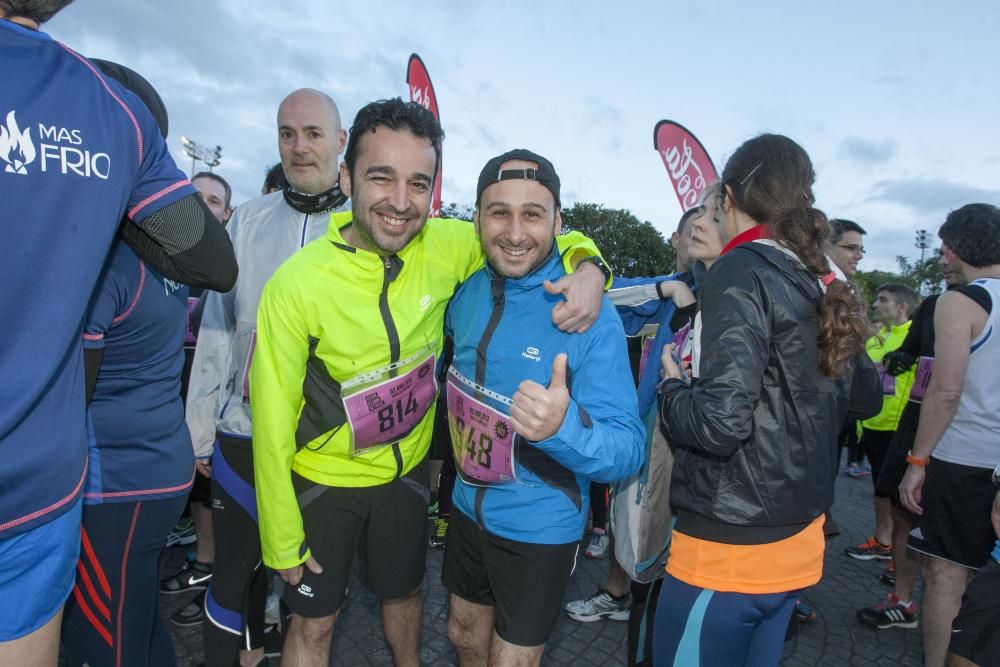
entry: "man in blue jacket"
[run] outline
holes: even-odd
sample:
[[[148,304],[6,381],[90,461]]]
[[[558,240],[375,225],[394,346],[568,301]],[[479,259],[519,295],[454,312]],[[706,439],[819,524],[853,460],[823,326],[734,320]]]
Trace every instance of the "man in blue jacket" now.
[[[453,493],[454,511],[446,547],[442,581],[450,592],[449,634],[463,664],[538,664],[551,629],[558,616],[588,514],[590,481],[609,482],[633,475],[640,466],[644,439],[621,321],[607,301],[595,325],[584,334],[566,334],[553,325],[549,313],[560,297],[551,285],[565,274],[553,238],[561,231],[558,176],[549,160],[520,148],[488,161],[479,178],[475,222],[488,263],[458,290],[450,307],[446,328],[455,341],[455,361],[447,376],[447,400],[458,479]]]

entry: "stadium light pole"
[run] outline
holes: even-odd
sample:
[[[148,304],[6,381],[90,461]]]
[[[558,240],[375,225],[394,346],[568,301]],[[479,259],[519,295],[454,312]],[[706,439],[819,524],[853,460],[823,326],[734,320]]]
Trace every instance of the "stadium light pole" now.
[[[916,233],[915,245],[921,252],[920,260],[922,264],[925,257],[925,252],[930,246],[930,238],[929,233],[925,230],[918,230]]]
[[[213,147],[202,145],[182,135],[181,140],[183,146],[184,154],[192,159],[191,176],[193,177],[195,173],[195,165],[196,161],[202,161],[207,167],[210,173],[213,167],[217,166],[221,163],[222,147],[218,145]]]

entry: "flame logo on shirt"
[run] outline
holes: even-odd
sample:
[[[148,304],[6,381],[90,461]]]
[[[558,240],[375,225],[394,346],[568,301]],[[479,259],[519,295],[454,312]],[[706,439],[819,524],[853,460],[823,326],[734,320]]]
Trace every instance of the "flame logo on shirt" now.
[[[5,173],[27,174],[26,165],[34,161],[36,156],[36,151],[30,136],[30,127],[22,133],[15,118],[15,111],[11,110],[6,117],[6,127],[0,124],[0,160],[6,162]]]

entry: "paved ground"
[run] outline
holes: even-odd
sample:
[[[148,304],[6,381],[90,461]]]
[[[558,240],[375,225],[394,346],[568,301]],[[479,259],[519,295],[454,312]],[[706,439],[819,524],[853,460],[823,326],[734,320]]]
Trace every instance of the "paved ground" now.
[[[883,566],[878,562],[858,562],[843,555],[844,547],[864,541],[872,531],[871,481],[839,476],[834,514],[843,534],[828,542],[824,580],[803,597],[819,611],[819,618],[786,643],[783,666],[839,665],[921,665],[922,657],[919,629],[876,631],[859,624],[853,616],[857,608],[877,602],[887,591],[878,581]],[[624,622],[604,621],[582,625],[562,616],[553,632],[542,665],[603,666],[625,666],[626,627]],[[381,631],[376,599],[355,580],[350,586],[351,595],[336,628],[331,665],[391,665],[391,657]],[[421,660],[424,665],[453,665],[457,663],[446,633],[446,593],[440,583],[441,552],[429,549],[427,573],[424,584],[424,629]],[[607,565],[606,558],[595,561],[582,558],[565,597],[570,601],[590,594],[604,581]],[[194,666],[203,659],[200,628],[172,628],[176,640],[179,666]],[[168,567],[179,567],[184,551],[176,547],[167,554]],[[187,600],[165,599],[164,610],[168,615],[182,606]]]

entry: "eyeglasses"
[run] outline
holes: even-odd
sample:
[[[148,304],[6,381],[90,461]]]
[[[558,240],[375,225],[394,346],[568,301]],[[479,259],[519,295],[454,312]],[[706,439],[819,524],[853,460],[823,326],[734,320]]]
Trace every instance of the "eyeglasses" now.
[[[838,244],[837,247],[844,249],[848,251],[852,254],[856,255],[860,254],[862,256],[866,254],[866,250],[863,246],[855,244]]]

